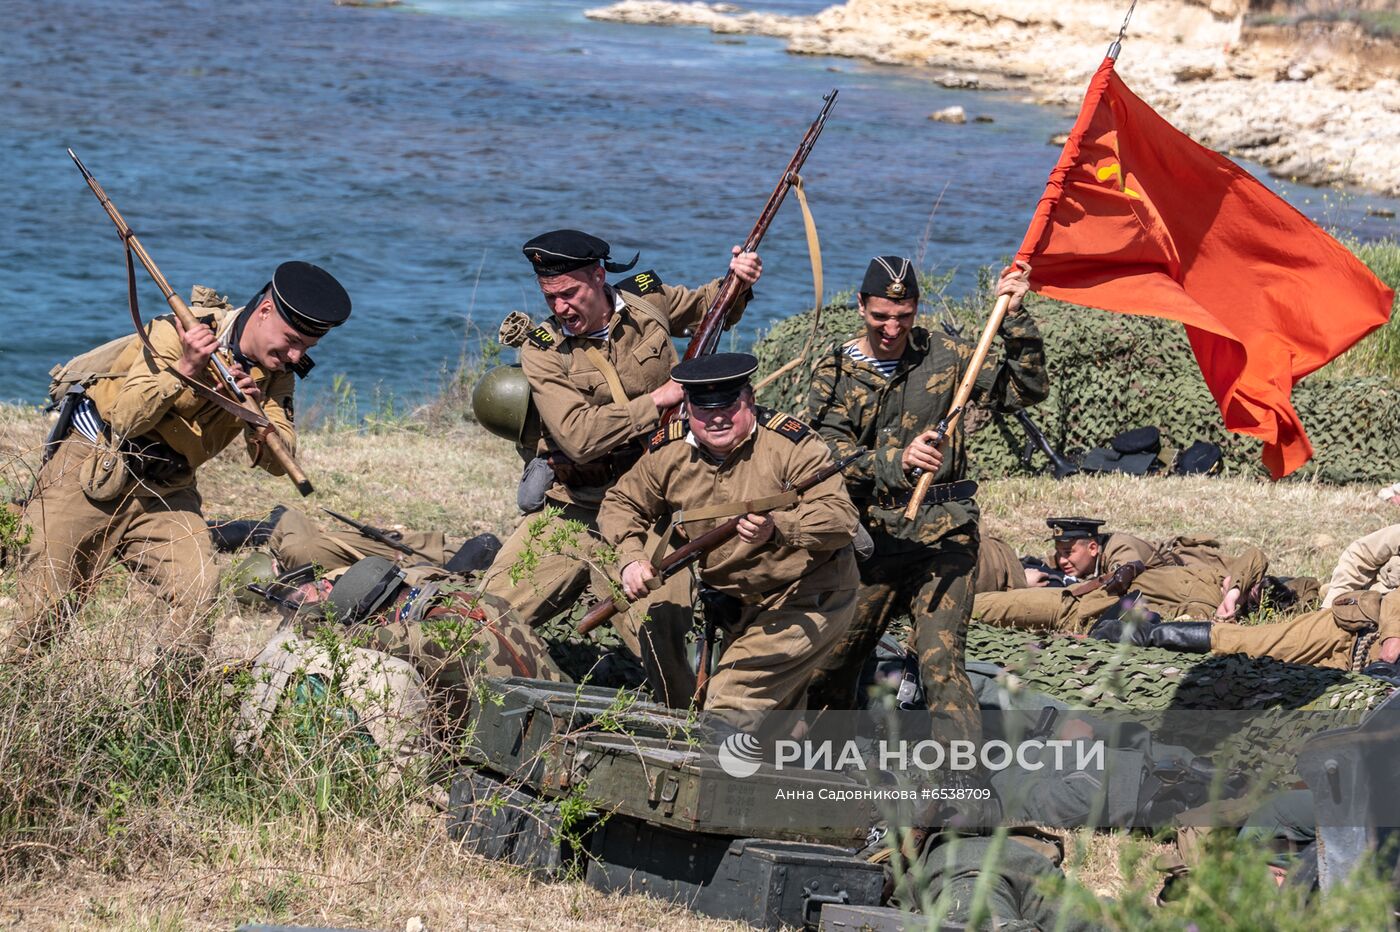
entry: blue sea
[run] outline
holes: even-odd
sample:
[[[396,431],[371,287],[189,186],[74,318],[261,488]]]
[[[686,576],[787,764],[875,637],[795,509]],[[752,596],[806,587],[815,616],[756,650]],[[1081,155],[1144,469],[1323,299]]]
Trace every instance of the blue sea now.
[[[920,71],[785,53],[777,40],[588,21],[582,11],[602,0],[430,0],[386,10],[336,7],[326,0],[49,0],[7,7],[0,105],[0,400],[38,402],[53,364],[129,330],[120,244],[112,227],[63,150],[70,145],[84,158],[179,293],[207,283],[242,304],[287,257],[322,263],[346,284],[356,307],[351,323],[325,340],[305,389],[323,393],[339,373],[366,399],[373,388],[405,405],[429,397],[509,310],[544,311],[519,245],[542,230],[573,226],[598,234],[670,282],[697,283],[724,273],[730,245],[744,237],[826,91],[839,87],[840,101],[803,174],[821,235],[829,292],[853,286],[873,253],[919,254],[932,270],[953,273],[953,292],[969,290],[979,267],[999,264],[1015,249],[1058,150],[1046,141],[1069,127],[1072,112],[1024,104],[1016,94],[945,90]],[[791,197],[764,242],[765,274],[735,341],[749,343],[775,320],[811,305],[812,285],[800,215]],[[1368,205],[1397,209],[1395,200],[1290,185],[1284,195],[1316,219],[1365,239],[1395,234],[1395,221],[1366,215]],[[956,126],[930,122],[928,113],[953,104],[993,121]],[[826,0],[770,0],[760,8],[815,13]],[[144,310],[157,314],[165,306],[142,272]]]

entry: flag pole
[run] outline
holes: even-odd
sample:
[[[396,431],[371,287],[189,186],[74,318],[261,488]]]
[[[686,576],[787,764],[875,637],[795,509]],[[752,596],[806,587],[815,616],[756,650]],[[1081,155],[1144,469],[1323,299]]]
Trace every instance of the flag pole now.
[[[958,427],[975,385],[976,379],[989,354],[991,345],[1009,308],[1010,295],[1003,295],[998,298],[948,410],[945,429],[937,439],[937,445],[942,446]],[[925,471],[919,476],[903,515],[905,521],[915,521],[934,478],[933,472]],[[1070,164],[1066,156],[1072,144],[1077,149],[1076,133],[1082,133],[1088,114],[1093,111],[1091,95],[1086,97],[1079,119],[1058,165],[1050,174],[1053,179],[1057,173],[1062,176]],[[1022,246],[1023,253],[1038,240],[1050,215],[1043,197],[1033,216]],[[1117,36],[1110,46],[1106,58],[1115,62],[1138,0],[1132,0]]]

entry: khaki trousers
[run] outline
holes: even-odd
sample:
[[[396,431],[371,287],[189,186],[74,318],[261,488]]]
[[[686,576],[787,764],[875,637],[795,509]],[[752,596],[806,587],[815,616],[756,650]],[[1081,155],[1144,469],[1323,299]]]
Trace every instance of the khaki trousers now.
[[[1100,589],[1077,598],[1064,588],[1028,588],[1007,592],[977,593],[973,599],[972,619],[980,623],[1000,627],[1074,633],[1085,633],[1093,624],[1096,618],[1114,604],[1117,600]]]
[[[35,493],[21,517],[32,533],[18,573],[21,619],[10,638],[11,647],[42,651],[55,639],[114,559],[152,587],[170,606],[155,643],[174,652],[203,653],[210,647],[213,631],[211,612],[218,581],[212,543],[201,509],[200,493],[192,486],[175,490],[158,490],[133,482],[111,502],[93,502],[80,487],[79,468],[95,447],[76,433],[61,441],[53,457],[40,470]]]
[[[268,542],[268,547],[285,569],[313,564],[325,570],[345,568],[368,556],[379,556],[395,562],[418,562],[421,558],[409,556],[387,545],[367,538],[352,529],[327,529],[320,526],[299,510],[290,507],[279,520]],[[402,534],[402,543],[427,553],[435,562],[444,563],[451,557],[443,533],[407,531]]]
[[[482,591],[507,602],[528,625],[537,626],[570,610],[590,588],[596,599],[613,599],[615,585],[598,559],[603,542],[598,536],[596,510],[569,503],[554,517],[543,511],[523,517],[485,573]],[[690,666],[686,637],[694,621],[690,574],[680,572],[611,621],[623,645],[641,661],[654,697],[676,709],[688,706],[695,690],[695,675]]]
[[[1255,657],[1267,657],[1286,662],[1310,665],[1331,669],[1346,670],[1350,668],[1352,650],[1356,643],[1357,635],[1338,626],[1329,609],[1305,614],[1288,621],[1263,625],[1214,624],[1211,629],[1211,650],[1217,653],[1240,653]]]
[[[851,550],[847,547],[817,572],[803,578],[776,599],[761,605],[744,605],[734,639],[727,638],[715,672],[709,680],[704,707],[705,711],[800,711],[807,708],[807,691],[822,661],[847,633],[855,614],[859,579]]]

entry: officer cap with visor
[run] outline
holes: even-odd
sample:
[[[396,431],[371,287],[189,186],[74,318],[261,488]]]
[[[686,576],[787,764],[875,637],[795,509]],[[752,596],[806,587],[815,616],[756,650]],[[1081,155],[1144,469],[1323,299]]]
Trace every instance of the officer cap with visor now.
[[[671,378],[684,387],[687,405],[692,408],[722,408],[733,404],[750,384],[750,377],[758,365],[757,357],[746,353],[718,353],[694,358],[682,362],[672,369]]]
[[[1051,541],[1098,540],[1101,536],[1101,528],[1104,524],[1105,520],[1082,517],[1051,517],[1046,522],[1051,531]]]

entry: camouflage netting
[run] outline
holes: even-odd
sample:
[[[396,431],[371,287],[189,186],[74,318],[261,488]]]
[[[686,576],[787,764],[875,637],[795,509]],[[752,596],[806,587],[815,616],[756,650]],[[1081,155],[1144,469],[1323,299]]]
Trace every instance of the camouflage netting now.
[[[1133,427],[1156,426],[1162,430],[1164,448],[1181,449],[1199,439],[1218,443],[1224,450],[1226,472],[1261,476],[1260,442],[1224,431],[1218,408],[1205,385],[1180,323],[1081,308],[1031,295],[1028,303],[1044,335],[1051,380],[1051,397],[1030,411],[1050,440],[1062,452],[1105,446],[1114,434]],[[1400,456],[1400,391],[1392,380],[1378,376],[1331,381],[1320,373],[1297,385],[1292,398],[1316,451],[1314,459],[1294,475],[1332,482],[1390,481]],[[1019,458],[1026,438],[1014,420],[992,419],[973,435],[969,444],[973,475],[981,477],[1026,473]],[[778,323],[755,347],[762,376],[801,354],[811,329],[809,311]],[[805,407],[811,361],[778,379],[759,394],[761,403],[799,414]],[[860,321],[852,300],[825,308],[812,353],[829,352],[833,343],[858,333]],[[964,334],[975,340],[982,327],[972,311],[963,310],[957,318]],[[1032,464],[1037,470],[1046,464],[1038,452]],[[924,318],[923,326],[938,327],[936,320]],[[983,306],[974,299],[963,308]],[[986,419],[973,416],[970,426]]]
[[[967,657],[1003,666],[1023,684],[1074,706],[1097,709],[1167,710],[1368,710],[1389,696],[1393,688],[1380,680],[1355,674],[1239,655],[1214,655],[1201,658],[1157,648],[1125,648],[1092,639],[1066,638],[1046,639],[1033,633],[975,624],[969,628]]]

